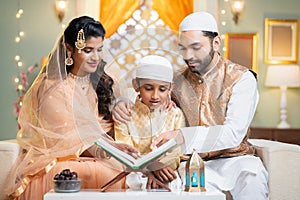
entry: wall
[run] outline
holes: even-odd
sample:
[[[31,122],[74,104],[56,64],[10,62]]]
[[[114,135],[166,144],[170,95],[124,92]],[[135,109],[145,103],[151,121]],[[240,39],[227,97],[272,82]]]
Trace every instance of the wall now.
[[[268,88],[264,85],[266,72],[268,65],[264,63],[264,18],[287,19],[298,19],[300,24],[300,13],[298,8],[300,7],[300,1],[296,0],[288,0],[284,1],[280,0],[246,0],[245,9],[237,25],[233,22],[231,13],[230,12],[229,3],[227,3],[223,0],[219,0],[219,9],[224,8],[227,12],[226,16],[219,14],[219,21],[225,20],[227,23],[226,27],[219,25],[221,33],[231,32],[232,33],[258,33],[258,84],[260,96],[260,101],[251,126],[256,127],[276,127],[280,120],[280,92],[279,88]],[[287,92],[287,105],[288,121],[292,128],[300,128],[300,88],[289,88]],[[298,49],[298,54],[300,53],[299,49],[300,43]],[[283,73],[282,78],[285,78]],[[298,33],[298,39],[299,37],[299,31]]]
[[[220,33],[233,32],[240,33],[257,32],[259,36],[258,51],[258,81],[260,96],[260,102],[252,124],[252,126],[259,127],[275,127],[279,121],[279,108],[280,92],[278,88],[272,89],[264,87],[265,74],[267,66],[263,61],[264,18],[265,18],[300,19],[299,9],[300,5],[300,0],[246,0],[245,11],[240,18],[239,24],[235,25],[232,20],[232,16],[229,9],[229,3],[224,2],[224,0],[197,0],[196,6],[197,10],[207,10],[211,9],[214,11],[223,8],[227,10],[227,14],[223,16],[216,12],[215,15],[219,21],[223,20],[227,20],[227,26],[224,27],[220,25]],[[18,71],[14,59],[18,47],[14,41],[17,31],[17,21],[15,17],[18,7],[18,1],[14,0],[8,1],[0,1],[0,22],[1,30],[0,35],[1,47],[0,62],[1,60],[0,72],[1,76],[0,83],[0,90],[2,93],[0,99],[0,125],[1,129],[0,134],[0,140],[15,138],[17,130],[17,124],[13,104],[17,97],[13,77],[17,75]],[[24,65],[29,66],[36,63],[40,63],[41,58],[45,56],[50,52],[57,37],[61,30],[60,25],[55,15],[54,8],[54,0],[38,1],[40,0],[28,0],[24,1],[20,0],[21,7],[25,10],[20,22],[21,28],[26,34],[20,46],[20,55],[23,57]],[[288,120],[292,127],[300,128],[300,89],[289,89],[287,93],[288,101]],[[79,14],[84,12],[78,12],[78,3],[84,0],[77,0],[77,5],[75,0],[69,0],[69,10],[63,22],[69,21],[75,14],[75,8]],[[91,8],[91,4],[96,1],[86,1],[79,7],[86,7]],[[32,80],[35,74],[33,73],[29,78]],[[202,2],[205,7],[200,7]]]
[[[15,16],[18,9],[18,0],[12,0],[8,1],[0,0],[0,24],[1,28],[0,35],[1,46],[0,61],[1,61],[0,68],[1,79],[0,80],[0,90],[2,94],[0,96],[0,140],[15,138],[17,131],[17,124],[13,104],[17,98],[16,86],[13,80],[18,74],[18,70],[14,58],[17,53],[18,46],[14,41],[17,34],[18,23]],[[25,68],[36,63],[40,65],[41,58],[48,55],[52,49],[57,37],[62,31],[61,26],[55,14],[54,7],[54,0],[47,0],[43,1],[37,0],[19,0],[21,8],[25,11],[20,19],[20,27],[25,33],[25,35],[19,46],[19,51]],[[64,21],[66,24],[75,14],[75,2],[72,0],[69,3],[69,9]],[[36,69],[29,77],[30,81],[33,79],[38,70]]]

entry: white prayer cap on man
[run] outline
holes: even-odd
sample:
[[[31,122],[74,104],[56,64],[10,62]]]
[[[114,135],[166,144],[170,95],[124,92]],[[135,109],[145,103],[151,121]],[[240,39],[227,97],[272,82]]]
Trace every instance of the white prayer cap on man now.
[[[214,17],[210,13],[204,12],[195,12],[185,17],[182,21],[179,27],[179,31],[181,32],[184,31],[188,31],[197,30],[202,31],[217,32],[218,34],[218,29],[216,21]]]
[[[161,56],[154,55],[150,55],[142,58],[136,71],[136,78],[152,79],[157,80],[168,82],[172,82],[173,78],[173,71],[171,63],[165,58]]]

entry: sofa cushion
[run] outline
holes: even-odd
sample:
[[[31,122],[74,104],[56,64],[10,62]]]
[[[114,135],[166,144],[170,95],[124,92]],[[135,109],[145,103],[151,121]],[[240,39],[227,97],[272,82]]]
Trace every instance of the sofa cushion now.
[[[262,160],[269,174],[269,183],[268,181],[269,189],[270,199],[275,200],[283,200],[298,199],[300,196],[300,159],[300,146],[298,145],[291,144],[274,141],[259,139],[251,139],[248,141],[256,147],[257,153]]]
[[[10,171],[16,160],[19,152],[19,146],[16,141],[17,140],[6,140],[4,141],[0,141],[0,157],[1,161],[0,170],[0,178],[1,176],[0,183],[0,199],[1,199],[5,198],[2,196],[4,195],[3,188],[4,190],[6,180],[10,172]]]

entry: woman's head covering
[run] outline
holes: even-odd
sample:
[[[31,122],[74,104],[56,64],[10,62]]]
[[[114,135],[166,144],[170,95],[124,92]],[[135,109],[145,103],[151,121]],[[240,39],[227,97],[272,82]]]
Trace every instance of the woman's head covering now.
[[[75,43],[77,34],[80,29],[84,30],[87,39],[99,30],[93,30],[93,26],[88,26],[92,23],[100,23],[88,17],[84,16],[72,20],[62,35],[58,39],[54,47],[49,56],[48,62],[43,67],[24,97],[22,106],[18,120],[21,128],[16,137],[21,147],[22,151],[19,157],[9,180],[7,191],[8,193],[17,192],[12,195],[18,195],[25,187],[35,175],[42,175],[48,172],[58,160],[65,160],[78,157],[79,155],[93,144],[95,140],[101,137],[107,138],[105,132],[100,125],[97,107],[97,97],[94,90],[91,86],[86,94],[79,89],[79,83],[67,77],[68,70],[65,65],[66,51],[66,42],[75,47]],[[68,32],[68,30],[77,30],[74,32]]]

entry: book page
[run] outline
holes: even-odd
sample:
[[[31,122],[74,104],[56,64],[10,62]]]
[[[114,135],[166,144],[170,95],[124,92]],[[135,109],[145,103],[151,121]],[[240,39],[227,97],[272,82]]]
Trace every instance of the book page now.
[[[159,157],[163,154],[165,153],[172,148],[176,146],[176,144],[177,144],[175,139],[172,139],[170,140],[159,147],[155,149],[149,153],[144,155],[140,158],[136,159],[135,164],[137,167],[141,167],[142,165],[151,161]]]
[[[175,139],[170,140],[153,151],[137,159],[136,159],[132,156],[126,153],[115,147],[108,142],[101,138],[94,143],[100,147],[112,156],[126,165],[130,167],[135,170],[140,168],[151,161],[158,158],[159,157],[177,145],[177,143]]]
[[[100,147],[112,156],[116,158],[122,162],[126,162],[124,164],[128,165],[126,166],[131,166],[135,163],[136,159],[132,156],[124,152],[112,145],[108,142],[105,140],[101,138],[100,138],[94,143]]]

